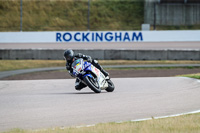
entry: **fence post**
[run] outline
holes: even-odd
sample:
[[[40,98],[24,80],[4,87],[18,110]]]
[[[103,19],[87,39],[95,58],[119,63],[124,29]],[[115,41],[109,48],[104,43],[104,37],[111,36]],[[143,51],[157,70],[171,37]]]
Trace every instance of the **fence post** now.
[[[156,2],[154,2],[154,30],[156,30]]]
[[[23,13],[22,2],[22,0],[20,0],[20,30],[22,33],[22,19],[23,15],[22,17]]]
[[[88,0],[88,31],[90,31],[90,0]]]

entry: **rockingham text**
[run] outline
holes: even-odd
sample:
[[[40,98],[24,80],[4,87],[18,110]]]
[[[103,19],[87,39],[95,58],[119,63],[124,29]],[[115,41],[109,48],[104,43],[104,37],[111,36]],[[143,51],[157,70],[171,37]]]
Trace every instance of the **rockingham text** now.
[[[143,36],[142,32],[127,32],[121,31],[123,32],[57,32],[56,35],[56,42],[130,42],[139,41],[143,41]]]

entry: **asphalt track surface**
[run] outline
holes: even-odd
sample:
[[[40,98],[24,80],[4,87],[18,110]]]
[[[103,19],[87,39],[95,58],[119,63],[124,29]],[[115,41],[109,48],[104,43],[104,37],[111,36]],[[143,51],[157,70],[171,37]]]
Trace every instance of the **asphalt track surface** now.
[[[188,78],[172,77],[163,78],[157,77],[159,78],[118,78],[112,79],[116,87],[115,91],[111,93],[108,93],[104,91],[100,94],[94,94],[88,87],[79,92],[74,89],[74,79],[56,80],[34,80],[12,81],[0,81],[0,131],[5,131],[13,128],[32,129],[41,129],[62,126],[66,127],[71,126],[76,126],[108,122],[125,121],[161,116],[171,115],[199,110],[200,108],[200,81],[198,80]],[[147,43],[143,42],[130,42],[122,43],[117,43],[42,43],[38,44],[36,43],[0,44],[0,49],[69,49],[67,48],[76,49],[154,49],[187,49],[200,49],[200,42],[151,42]]]
[[[180,49],[184,50],[193,49],[200,49],[200,42],[116,42],[104,42],[94,43],[90,42],[88,43],[84,42],[86,43],[0,43],[0,48],[3,49],[45,49],[69,49],[67,48],[76,49],[143,49],[141,50],[145,49],[149,50],[150,49],[156,50],[167,49],[176,49],[180,50]]]
[[[34,80],[12,81],[0,81],[0,131],[5,131],[12,128],[33,129],[40,129],[65,126],[64,127],[110,122],[124,121],[170,115],[188,112],[195,111],[200,109],[200,81],[195,79],[178,77],[171,77],[163,78],[157,77],[159,78],[116,78],[112,79],[116,87],[115,91],[111,93],[107,93],[106,91],[102,91],[102,93],[98,94],[93,93],[89,88],[86,88],[81,91],[76,91],[74,88],[74,79],[54,80]]]

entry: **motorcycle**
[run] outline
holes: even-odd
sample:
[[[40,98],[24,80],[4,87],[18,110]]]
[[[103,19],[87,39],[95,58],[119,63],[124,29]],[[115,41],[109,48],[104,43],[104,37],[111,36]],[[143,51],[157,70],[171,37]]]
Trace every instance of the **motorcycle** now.
[[[103,90],[106,90],[108,92],[113,92],[115,88],[114,84],[113,83],[110,79],[106,79],[106,78],[103,73],[89,62],[85,61],[81,58],[80,58],[78,59],[77,59],[72,63],[73,75],[79,79],[80,81],[86,85],[92,90],[96,93],[100,93],[102,89]]]

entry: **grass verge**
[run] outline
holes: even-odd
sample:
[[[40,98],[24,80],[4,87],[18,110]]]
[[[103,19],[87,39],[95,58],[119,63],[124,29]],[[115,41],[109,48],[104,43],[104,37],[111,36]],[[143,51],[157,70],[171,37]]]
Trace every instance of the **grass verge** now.
[[[23,0],[23,31],[84,31],[88,30],[88,23],[87,19],[88,13],[88,0]],[[144,21],[144,0],[106,0],[108,1],[102,0],[90,0],[90,30],[93,31],[99,30],[100,31],[105,30],[103,31],[118,30],[141,30],[141,25]],[[0,0],[0,31],[20,31],[20,0]]]
[[[197,74],[193,74],[181,75],[177,75],[183,77],[187,77],[191,78],[200,79],[200,73],[195,73]]]
[[[196,133],[200,132],[200,112],[196,114],[186,115],[175,117],[160,119],[154,119],[145,121],[135,122],[126,122],[118,124],[119,123],[112,123],[98,124],[94,126],[90,127],[74,128],[76,127],[61,128],[57,128],[42,130],[28,130],[14,129],[4,133],[56,133],[105,133],[153,133]]]
[[[24,69],[37,68],[52,67],[56,67],[65,66],[65,61],[61,60],[0,60],[0,71],[6,71],[13,70]]]
[[[25,69],[36,68],[53,67],[64,67],[65,65],[65,61],[63,60],[0,60],[0,71],[7,71],[12,70]],[[200,64],[200,61],[166,61],[168,60],[162,61],[145,61],[127,60],[101,60],[98,62],[102,65],[131,65],[148,64]]]

